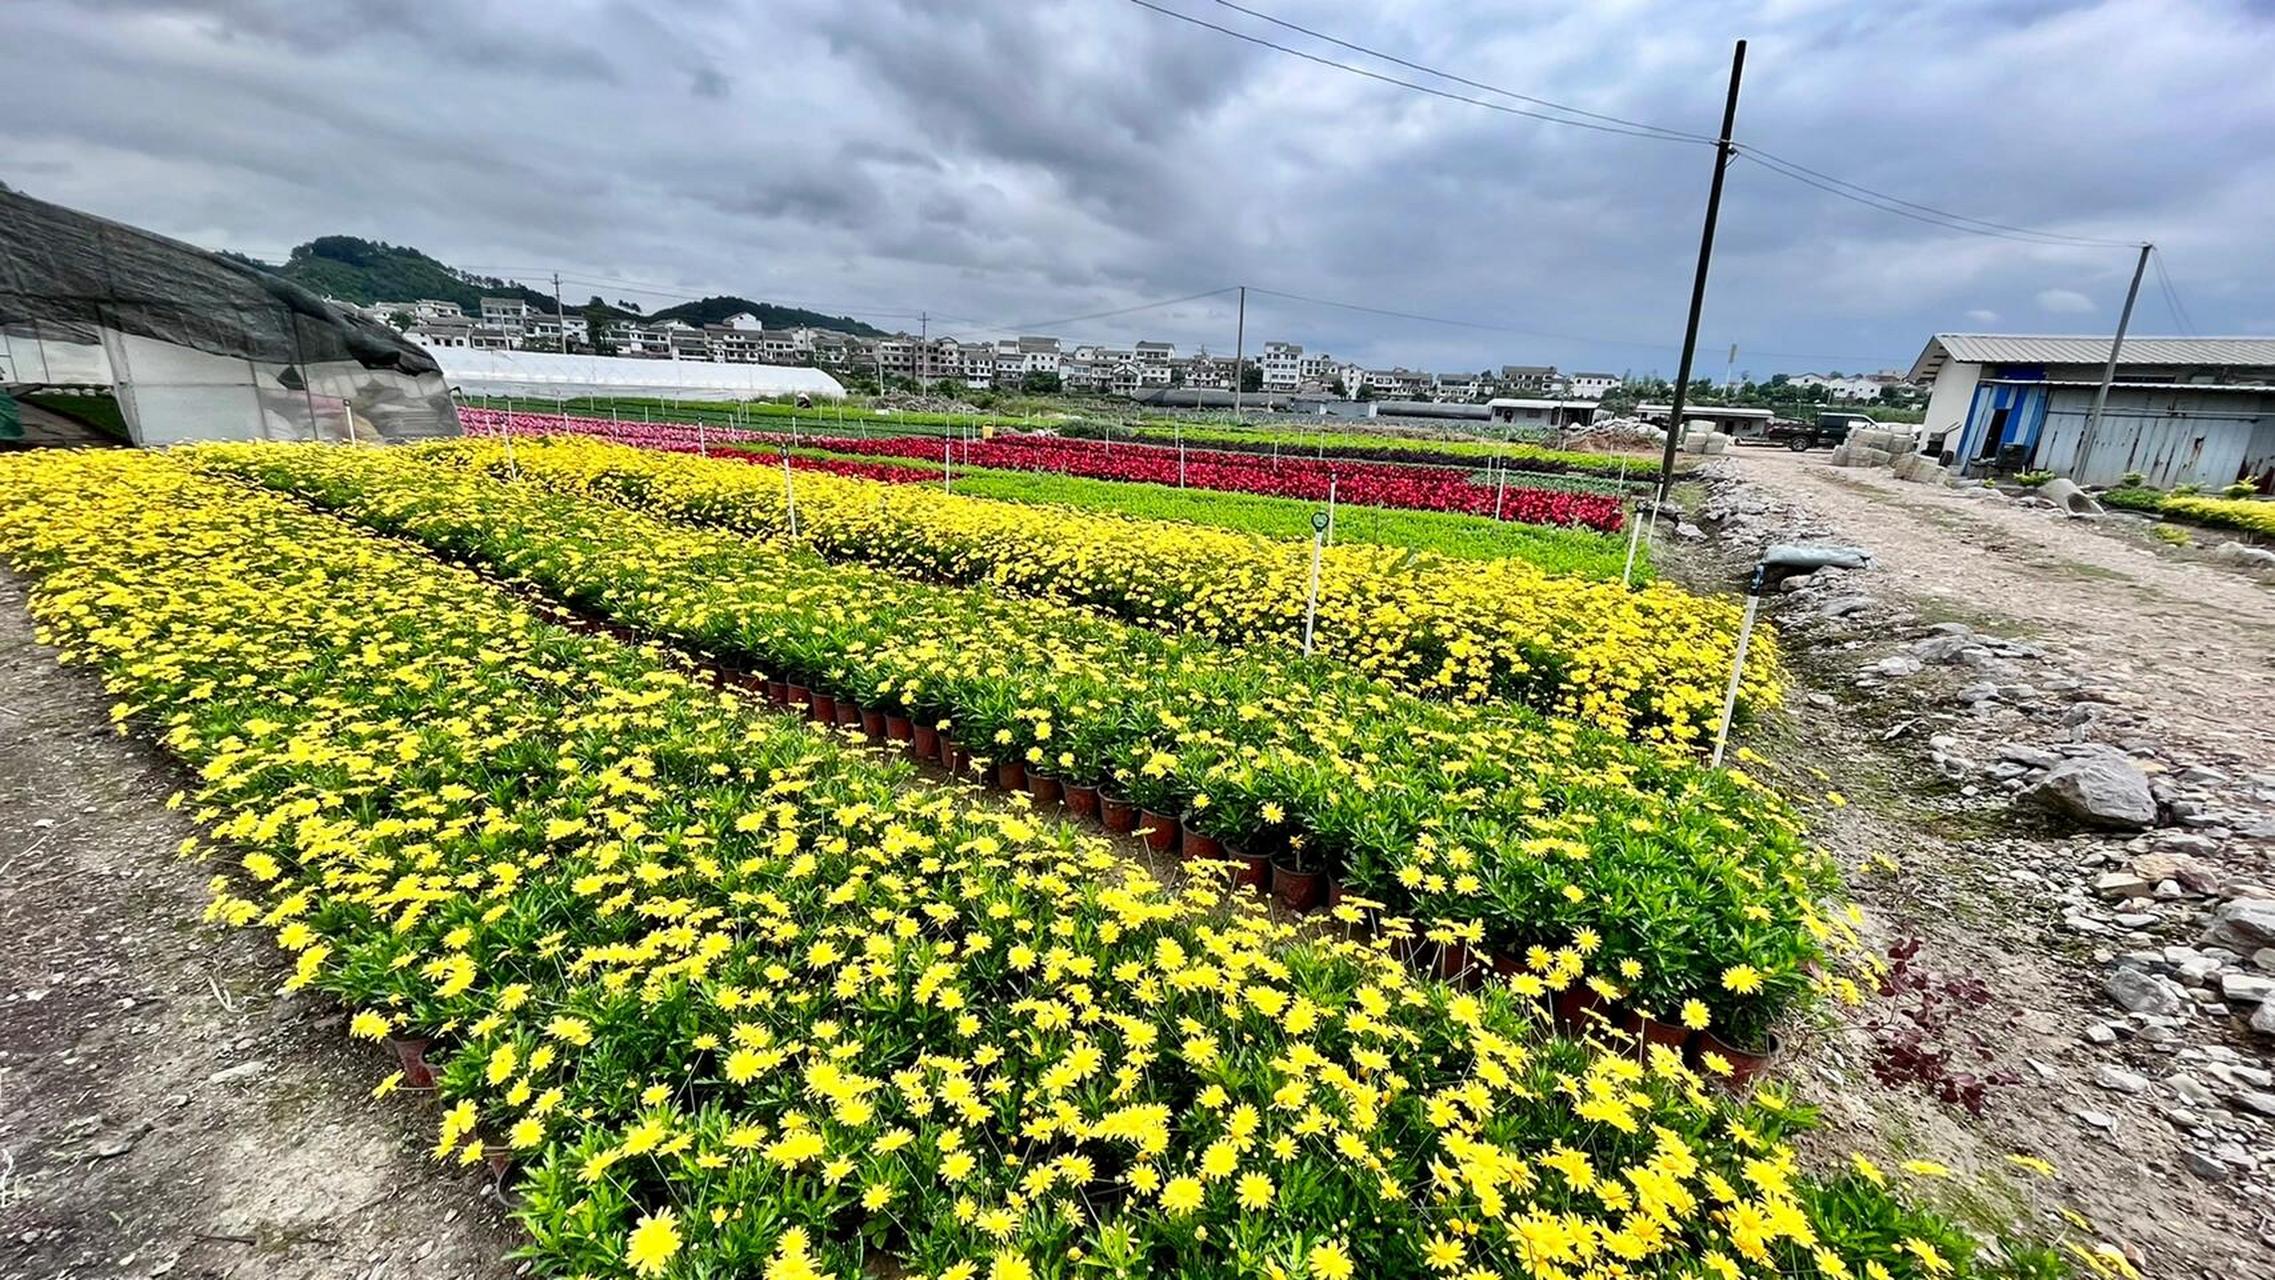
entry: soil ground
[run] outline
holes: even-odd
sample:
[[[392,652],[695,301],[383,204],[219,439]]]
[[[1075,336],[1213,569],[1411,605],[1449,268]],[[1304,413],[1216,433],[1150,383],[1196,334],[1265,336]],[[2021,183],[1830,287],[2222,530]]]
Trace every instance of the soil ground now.
[[[287,971],[262,935],[201,925],[207,872],[175,855],[191,825],[163,802],[182,782],[165,760],[108,730],[108,700],[89,674],[59,667],[52,651],[34,643],[19,580],[0,573],[0,893],[0,1278],[61,1277],[506,1277],[514,1238],[479,1177],[427,1161],[432,1109],[405,1095],[374,1102],[365,1091],[393,1066],[382,1050],[345,1039],[343,1017],[315,1000],[277,995]]]
[[[1786,1070],[1825,1114],[1821,1151],[1862,1150],[1942,1162],[1961,1172],[1942,1193],[1954,1210],[1986,1226],[2019,1213],[2058,1231],[2063,1208],[2078,1211],[2151,1277],[2275,1276],[2275,1208],[2248,1183],[2204,1181],[2186,1168],[2186,1136],[2166,1120],[2155,1096],[2123,1097],[2096,1086],[2096,1070],[2108,1063],[2158,1078],[2174,1069],[2172,1056],[2145,1045],[2096,1048],[2080,1032],[2119,1015],[2100,992],[2101,957],[2063,929],[2047,898],[2017,889],[2017,865],[2077,866],[2077,855],[2123,839],[2071,836],[2025,818],[1962,801],[1919,760],[1914,740],[1890,741],[1882,722],[1913,707],[1860,706],[1850,684],[1860,652],[1880,656],[1869,637],[1813,650],[1804,642],[1787,645],[1795,696],[1753,731],[1752,746],[1789,766],[1777,771],[1845,867],[1876,946],[1904,936],[1923,939],[1921,960],[1939,974],[1983,978],[1993,999],[1959,1016],[1953,1038],[1985,1047],[1981,1069],[2011,1071],[1978,1119],[1911,1086],[1893,1090],[1874,1079],[1874,1022],[1888,1015],[1879,999],[1797,1035]],[[2129,523],[2063,521],[2050,513],[1899,481],[1887,473],[1827,466],[1818,456],[1743,450],[1715,469],[1722,477],[1796,509],[1808,540],[1866,545],[1876,564],[1838,585],[1902,608],[1923,622],[1954,621],[2041,647],[2047,663],[2092,682],[2101,698],[2129,709],[2171,758],[2252,771],[2275,763],[2275,593],[2244,572],[2157,544]],[[1698,587],[1727,591],[1758,546],[1666,547],[1660,564]],[[2240,839],[2222,852],[2229,871],[2264,868],[2267,848]],[[2007,1160],[2013,1153],[2045,1159],[2059,1171],[2049,1182]],[[2230,1041],[2266,1065],[2266,1044]]]

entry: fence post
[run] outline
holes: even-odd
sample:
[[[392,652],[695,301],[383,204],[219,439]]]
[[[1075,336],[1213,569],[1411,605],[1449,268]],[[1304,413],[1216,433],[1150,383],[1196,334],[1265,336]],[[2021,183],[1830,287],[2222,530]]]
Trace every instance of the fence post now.
[[[793,475],[789,447],[784,445],[782,455],[782,463],[784,472],[786,503],[788,518],[789,535],[794,541],[798,536],[798,519],[795,500]]]
[[[1313,550],[1310,566],[1303,645],[1303,654],[1308,657],[1312,654],[1324,540],[1330,519],[1326,512],[1315,512],[1313,518],[1314,535]]]

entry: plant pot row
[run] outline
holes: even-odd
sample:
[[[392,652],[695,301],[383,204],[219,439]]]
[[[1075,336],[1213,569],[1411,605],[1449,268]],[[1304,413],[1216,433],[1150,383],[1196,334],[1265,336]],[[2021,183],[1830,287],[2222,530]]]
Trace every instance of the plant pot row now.
[[[1178,817],[1147,809],[1092,785],[1068,781],[1013,760],[993,761],[984,779],[1002,791],[1027,791],[1038,805],[1059,804],[1072,815],[1114,834],[1138,834],[1152,853],[1166,855],[1174,849],[1183,861],[1223,863],[1232,887],[1266,893],[1287,910],[1300,913],[1342,904],[1345,887],[1323,868],[1306,868],[1227,845]],[[1728,1088],[1742,1089],[1764,1069],[1778,1047],[1775,1036],[1764,1049],[1741,1049],[1709,1031],[1696,1031],[1609,1003],[1588,987],[1576,985],[1556,994],[1550,1004],[1551,1020],[1567,1031],[1614,1029],[1633,1039],[1639,1054],[1655,1043],[1682,1053],[1693,1068],[1703,1071],[1703,1055],[1711,1051],[1728,1062],[1732,1070],[1719,1078]],[[950,731],[785,681],[767,680],[766,694],[777,706],[797,710],[818,724],[859,729],[872,743],[899,743],[917,760],[936,763],[957,776],[970,771],[975,756]],[[1468,990],[1483,984],[1489,974],[1513,976],[1522,968],[1514,954],[1496,951],[1480,955],[1462,940],[1440,944],[1417,934],[1401,933],[1391,938],[1390,953],[1428,976]],[[1353,941],[1371,941],[1381,932],[1379,918],[1371,910],[1344,930]],[[406,1083],[410,1083],[412,1059],[406,1059]]]

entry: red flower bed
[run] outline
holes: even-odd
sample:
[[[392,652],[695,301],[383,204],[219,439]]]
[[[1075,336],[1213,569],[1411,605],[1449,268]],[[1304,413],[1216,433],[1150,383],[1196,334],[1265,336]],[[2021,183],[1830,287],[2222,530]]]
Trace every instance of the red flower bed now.
[[[1228,451],[1186,449],[1181,473],[1187,487],[1326,501],[1332,482],[1339,503],[1454,512],[1532,523],[1586,527],[1609,532],[1622,528],[1622,508],[1616,497],[1509,485],[1504,493],[1496,486],[1470,482],[1471,473],[1460,468],[1331,461]],[[1076,475],[1109,480],[1178,485],[1180,477],[1178,451],[1170,446],[1120,444],[1045,436],[1009,435],[987,440],[952,442],[954,458],[961,465]],[[937,460],[942,442],[935,438],[800,437],[801,445],[831,452]]]
[[[1615,533],[1623,527],[1621,502],[1611,496],[1550,489],[1471,483],[1471,472],[1458,468],[1322,460],[1231,451],[1188,449],[1184,453],[1183,482],[1187,487],[1325,501],[1332,482],[1338,502],[1356,505],[1454,512],[1537,524],[1575,526]],[[784,443],[827,452],[913,460],[915,466],[793,457],[793,466],[899,484],[935,479],[944,438],[928,436],[873,438],[789,435],[672,423],[632,423],[582,417],[461,408],[459,417],[468,434],[588,435],[638,447],[678,452],[708,451],[714,455],[779,465],[779,455],[752,450],[751,445],[779,449]],[[1173,447],[1014,434],[986,440],[948,440],[958,465],[1073,475],[1176,486],[1181,478],[1178,451]]]

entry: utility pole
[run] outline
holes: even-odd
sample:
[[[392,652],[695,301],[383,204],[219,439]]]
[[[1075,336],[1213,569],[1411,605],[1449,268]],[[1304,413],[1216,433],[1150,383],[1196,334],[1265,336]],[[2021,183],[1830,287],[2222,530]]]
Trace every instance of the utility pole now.
[[[1244,334],[1245,312],[1245,286],[1241,285],[1238,291],[1238,307],[1236,315],[1236,354],[1233,374],[1235,403],[1234,408],[1236,422],[1241,417],[1244,385]]]
[[[920,340],[913,366],[917,374],[919,395],[927,390],[929,383],[927,374],[931,367],[928,331],[928,312],[920,310]]]
[[[556,317],[559,330],[560,352],[564,355],[568,354],[568,341],[565,323],[565,310],[562,303],[560,276],[555,272],[552,276],[553,289],[556,301]]]
[[[1722,193],[1729,160],[1734,150],[1731,143],[1747,41],[1740,39],[1735,44],[1725,108],[1716,147],[1715,162],[1703,226],[1677,380],[1673,391],[1670,417],[1655,505],[1666,503],[1671,492],[1673,465],[1683,430],[1683,412],[1694,361],[1697,338]]]
[[[2085,468],[2105,407],[2144,272],[2153,244],[2142,243],[2121,313],[2102,380],[2099,385],[2071,468],[2071,479],[2080,485],[2084,484]]]

